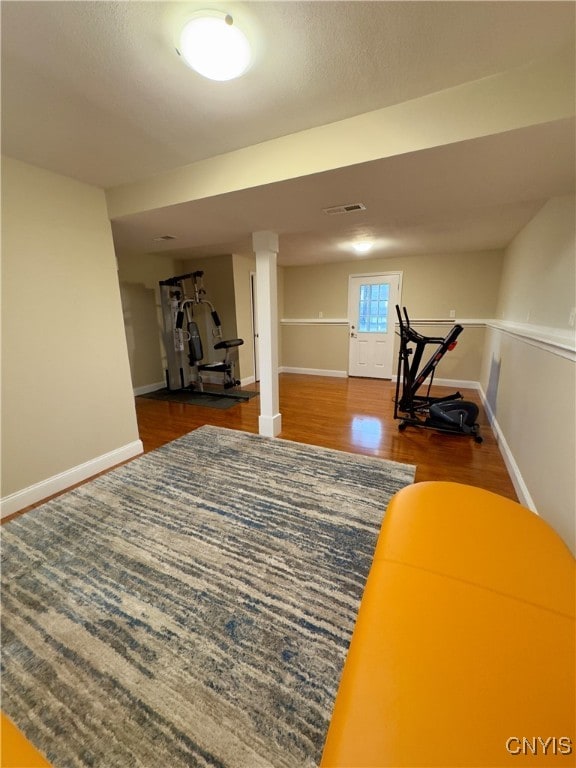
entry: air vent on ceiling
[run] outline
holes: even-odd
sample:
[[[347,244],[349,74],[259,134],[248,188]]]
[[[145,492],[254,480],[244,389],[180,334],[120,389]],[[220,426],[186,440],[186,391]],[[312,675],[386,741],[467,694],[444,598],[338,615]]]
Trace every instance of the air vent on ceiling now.
[[[154,241],[167,241],[177,239],[176,236],[168,235],[164,235],[153,238]]]
[[[335,215],[349,213],[353,212],[358,211],[366,210],[366,206],[362,203],[354,203],[343,205],[330,207],[330,208],[323,209],[323,212],[328,215]]]

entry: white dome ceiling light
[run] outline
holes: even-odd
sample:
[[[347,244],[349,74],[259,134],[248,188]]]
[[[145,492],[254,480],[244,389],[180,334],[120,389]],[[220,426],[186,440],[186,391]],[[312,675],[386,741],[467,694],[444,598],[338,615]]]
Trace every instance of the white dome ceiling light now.
[[[177,51],[191,68],[206,78],[218,81],[226,81],[239,77],[247,71],[251,63],[252,53],[247,37],[234,23],[231,15],[218,11],[208,10],[195,13],[183,27]]]
[[[373,247],[374,243],[369,240],[361,240],[352,244],[353,250],[358,254],[364,254],[369,252]]]

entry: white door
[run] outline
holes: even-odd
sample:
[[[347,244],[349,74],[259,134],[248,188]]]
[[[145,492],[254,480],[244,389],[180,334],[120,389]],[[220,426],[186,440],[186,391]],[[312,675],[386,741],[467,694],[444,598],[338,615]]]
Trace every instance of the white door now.
[[[391,378],[393,373],[394,357],[395,306],[399,299],[399,274],[388,274],[351,276],[349,284],[349,376]]]

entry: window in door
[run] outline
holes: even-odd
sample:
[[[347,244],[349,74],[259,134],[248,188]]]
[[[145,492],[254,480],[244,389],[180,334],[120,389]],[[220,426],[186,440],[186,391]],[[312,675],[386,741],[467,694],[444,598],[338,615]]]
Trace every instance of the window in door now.
[[[380,284],[363,284],[360,286],[359,299],[359,320],[358,331],[364,333],[387,333],[388,320],[389,282]]]

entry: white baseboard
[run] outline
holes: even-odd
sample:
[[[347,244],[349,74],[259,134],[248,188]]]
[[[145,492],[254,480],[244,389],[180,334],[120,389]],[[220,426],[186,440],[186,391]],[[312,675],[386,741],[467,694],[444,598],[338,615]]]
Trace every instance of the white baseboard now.
[[[143,453],[143,445],[141,440],[137,440],[119,448],[14,493],[0,499],[0,518],[5,517],[60,492],[97,474]]]
[[[433,385],[446,386],[452,388],[466,388],[476,390],[480,390],[480,384],[478,381],[453,379],[435,378],[433,384]]]
[[[241,387],[250,385],[255,383],[256,381],[255,377],[253,374],[252,376],[246,377],[241,379],[240,385]]]
[[[452,388],[466,388],[476,390],[480,390],[480,384],[478,381],[453,379],[435,378],[432,385],[444,386]],[[392,375],[391,381],[395,383],[397,380],[397,375]]]
[[[158,390],[166,387],[166,382],[164,381],[154,383],[134,388],[133,389],[134,396],[144,395]]]
[[[511,450],[481,385],[478,383],[477,387],[490,424],[499,446],[515,490],[521,504],[537,514],[536,506],[532,498]]]
[[[278,368],[280,373],[291,373],[307,375],[314,375],[343,378],[348,378],[348,372],[344,370],[335,370],[319,369],[303,368],[286,366],[282,366]],[[460,387],[478,390],[480,386],[479,382],[471,380],[445,379],[440,378],[434,378],[434,385],[445,386],[456,388]],[[395,383],[398,377],[394,374],[390,380]]]
[[[282,366],[278,369],[280,373],[291,373],[309,375],[315,375],[344,378],[348,377],[347,371],[337,370],[316,369]]]

